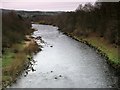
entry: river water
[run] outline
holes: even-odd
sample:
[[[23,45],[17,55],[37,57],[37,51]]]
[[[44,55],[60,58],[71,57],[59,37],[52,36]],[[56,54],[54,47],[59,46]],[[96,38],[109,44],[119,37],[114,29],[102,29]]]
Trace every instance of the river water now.
[[[42,51],[37,53],[33,58],[36,61],[34,66],[32,67],[36,70],[34,71],[29,71],[28,75],[26,77],[24,74],[21,76],[19,78],[16,83],[11,86],[11,88],[110,88],[115,86],[115,78],[112,72],[109,68],[105,60],[92,49],[86,45],[75,40],[65,35],[58,31],[58,28],[53,26],[48,25],[32,24],[33,28],[38,29],[33,34],[34,37],[38,37],[41,36],[44,43],[39,40],[36,40],[38,44],[41,44],[43,46]]]

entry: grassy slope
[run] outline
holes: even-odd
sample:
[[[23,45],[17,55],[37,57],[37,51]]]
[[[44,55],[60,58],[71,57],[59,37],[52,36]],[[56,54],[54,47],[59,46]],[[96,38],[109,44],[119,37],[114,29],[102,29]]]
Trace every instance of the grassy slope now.
[[[14,58],[15,54],[15,53],[9,51],[11,50],[6,50],[6,52],[7,53],[3,54],[2,59],[3,60],[2,63],[2,67],[5,67],[12,63],[12,59]]]
[[[3,68],[8,66],[12,64],[13,62],[14,59],[15,61],[16,55],[17,55],[22,52],[23,52],[24,47],[23,49],[23,47],[24,43],[18,43],[20,44],[15,44],[10,48],[6,49],[4,54],[2,56],[2,66]],[[17,52],[14,52],[14,50],[17,50]]]
[[[102,52],[106,54],[106,55],[109,59],[108,58],[109,62],[114,66],[112,67],[118,68],[116,67],[120,67],[120,56],[118,54],[118,46],[116,46],[112,44],[111,44],[108,42],[103,38],[92,35],[94,36],[90,36],[86,37],[75,36],[73,34],[71,35],[75,37],[73,38],[75,38],[80,41],[83,40],[81,41],[86,41],[90,44],[95,47],[98,47],[96,48],[102,51]]]
[[[26,54],[24,53],[20,53],[23,51],[21,50],[20,50],[19,46],[23,47],[22,46],[24,45],[20,44],[16,44],[17,47],[15,48],[15,47],[13,48],[18,50],[18,51],[19,52],[15,53],[12,51],[13,47],[6,50],[2,57],[4,58],[2,58],[2,62],[3,72],[2,70],[3,73],[2,78],[3,84],[4,82],[3,86],[7,86],[8,83],[9,85],[11,81],[15,80],[16,76],[16,73],[19,73],[20,70],[22,70],[22,66],[27,59]]]
[[[2,70],[3,74],[2,77],[3,87],[7,87],[6,86],[11,84],[11,82],[14,82],[17,78],[21,72],[25,67],[25,65],[28,61],[27,57],[28,58],[29,55],[30,57],[31,53],[36,52],[38,49],[38,45],[33,41],[35,40],[28,40],[30,41],[25,41],[21,43],[17,44],[15,44],[10,48],[5,50],[5,54],[3,54],[2,59],[2,65],[3,69],[2,67],[3,72]],[[14,50],[17,50],[17,52],[14,52]],[[26,42],[28,42],[27,44],[26,46]]]
[[[99,49],[105,53],[106,53],[109,58],[112,62],[116,64],[120,64],[120,61],[118,57],[118,48],[116,47],[115,49],[115,47],[111,45],[106,42],[104,42],[106,41],[100,38],[92,37],[89,38],[85,39],[86,40],[92,44],[94,46],[98,47],[98,49]]]

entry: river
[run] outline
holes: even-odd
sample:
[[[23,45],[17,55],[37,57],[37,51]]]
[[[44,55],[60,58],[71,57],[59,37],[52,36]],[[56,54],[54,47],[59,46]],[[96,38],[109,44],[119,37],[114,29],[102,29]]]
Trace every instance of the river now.
[[[33,59],[36,61],[34,66],[32,67],[36,70],[34,71],[29,71],[28,75],[26,77],[24,74],[18,78],[17,82],[10,87],[13,88],[108,88],[115,87],[116,82],[115,79],[114,73],[111,71],[104,58],[103,58],[95,52],[96,51],[86,45],[75,40],[63,34],[59,31],[58,32],[58,28],[50,25],[48,25],[32,24],[32,27],[38,30],[33,33],[34,38],[35,37],[37,37],[41,36],[44,42],[43,44],[40,40],[36,40],[38,44],[40,44],[43,46],[42,51],[38,52],[37,54],[33,56]]]

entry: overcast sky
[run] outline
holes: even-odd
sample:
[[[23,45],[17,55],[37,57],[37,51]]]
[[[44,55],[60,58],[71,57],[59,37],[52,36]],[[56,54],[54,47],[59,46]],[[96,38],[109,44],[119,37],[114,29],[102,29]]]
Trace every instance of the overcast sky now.
[[[32,10],[37,11],[72,11],[76,9],[80,3],[85,4],[83,3],[90,2],[94,2],[97,0],[3,0],[1,1],[0,2],[1,3],[0,6],[1,8],[8,9],[24,10],[29,10],[34,11]]]

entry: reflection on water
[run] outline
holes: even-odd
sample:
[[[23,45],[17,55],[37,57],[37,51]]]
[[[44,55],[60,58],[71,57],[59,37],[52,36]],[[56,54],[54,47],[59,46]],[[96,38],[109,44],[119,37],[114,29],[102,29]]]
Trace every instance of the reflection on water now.
[[[113,72],[112,74],[108,67],[108,66],[105,61],[105,60],[95,53],[96,52],[84,44],[78,42],[65,35],[64,35],[57,30],[59,28],[48,25],[43,25],[33,24],[33,28],[37,29],[39,31],[35,31],[33,35],[34,37],[38,37],[41,36],[43,41],[42,42],[38,39],[36,40],[38,44],[42,44],[43,47],[41,52],[40,52],[33,57],[34,60],[36,61],[34,67],[35,71],[34,72],[30,71],[26,77],[22,76],[20,78],[17,82],[17,83],[12,86],[12,88],[103,88],[114,87],[115,82],[114,79]]]

